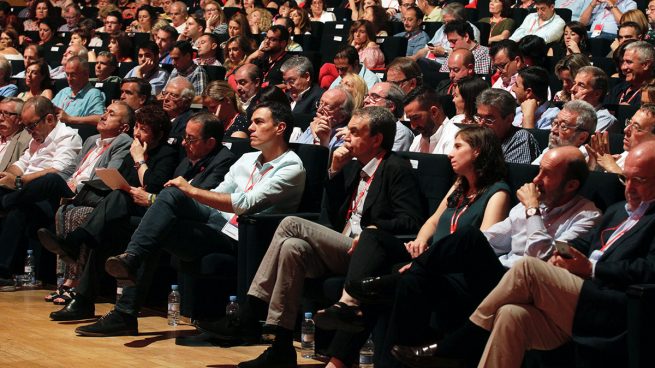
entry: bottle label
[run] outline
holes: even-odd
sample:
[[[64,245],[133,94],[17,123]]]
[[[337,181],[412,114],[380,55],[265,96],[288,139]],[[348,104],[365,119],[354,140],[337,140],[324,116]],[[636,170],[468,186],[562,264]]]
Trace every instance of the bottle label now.
[[[168,303],[168,311],[177,312],[179,309],[179,303]]]
[[[33,267],[31,266],[25,266],[24,271],[25,273],[29,273],[33,272]]]
[[[301,338],[303,343],[313,343],[314,341],[314,334],[302,334]]]
[[[359,363],[360,365],[364,364],[371,365],[373,364],[373,355],[368,355],[360,354],[359,359]]]

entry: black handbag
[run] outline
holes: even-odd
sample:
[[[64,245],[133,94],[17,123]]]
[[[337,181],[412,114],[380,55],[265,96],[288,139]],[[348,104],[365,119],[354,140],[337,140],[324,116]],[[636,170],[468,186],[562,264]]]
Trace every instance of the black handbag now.
[[[78,206],[96,207],[108,194],[112,192],[112,189],[106,185],[101,179],[96,179],[83,182],[84,185],[77,195],[73,199],[73,205]]]

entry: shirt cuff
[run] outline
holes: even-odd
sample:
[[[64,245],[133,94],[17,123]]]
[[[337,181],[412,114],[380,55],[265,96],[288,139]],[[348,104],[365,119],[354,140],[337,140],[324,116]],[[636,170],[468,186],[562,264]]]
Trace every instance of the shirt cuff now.
[[[592,265],[591,278],[591,279],[595,279],[595,270],[597,261],[595,260],[590,259],[589,261],[590,261]]]

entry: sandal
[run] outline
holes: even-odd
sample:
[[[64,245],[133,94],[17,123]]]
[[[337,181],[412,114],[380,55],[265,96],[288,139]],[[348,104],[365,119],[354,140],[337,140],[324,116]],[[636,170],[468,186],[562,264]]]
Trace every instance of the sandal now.
[[[358,306],[350,306],[342,302],[337,302],[337,303],[323,310],[317,312],[314,319],[317,327],[327,330],[337,330],[354,333],[362,332],[364,329],[364,323],[362,311]]]
[[[71,300],[75,298],[77,294],[76,295],[75,289],[71,287],[67,290],[66,290],[62,293],[56,298],[52,301],[55,305],[67,305]]]
[[[54,291],[44,297],[45,302],[52,302],[66,291],[70,290],[70,286],[63,285],[59,287]]]

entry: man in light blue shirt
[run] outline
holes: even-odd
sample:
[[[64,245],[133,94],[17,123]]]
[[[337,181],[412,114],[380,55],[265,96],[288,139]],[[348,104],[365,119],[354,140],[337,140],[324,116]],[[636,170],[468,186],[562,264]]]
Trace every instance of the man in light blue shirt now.
[[[550,129],[552,122],[561,109],[551,105],[548,99],[548,72],[540,67],[532,66],[523,69],[519,71],[513,91],[520,106],[516,110],[516,114],[513,123],[514,126],[527,128]]]
[[[334,63],[339,75],[330,86],[330,90],[339,85],[343,76],[348,73],[355,73],[362,77],[369,89],[376,83],[380,82],[380,78],[373,72],[367,69],[364,65],[359,63],[359,56],[357,50],[352,46],[348,45],[343,47],[334,57]]]
[[[139,65],[135,67],[126,74],[125,78],[136,77],[141,78],[149,82],[152,88],[152,95],[156,95],[162,91],[167,82],[170,74],[165,70],[159,67],[157,60],[157,56],[159,55],[159,48],[155,42],[149,41],[139,46],[138,53],[138,61]]]
[[[590,24],[590,37],[596,37],[607,38],[613,40],[616,38],[618,31],[618,26],[621,17],[627,10],[637,9],[637,5],[635,1],[631,0],[606,0],[602,1],[594,0],[585,0],[583,11],[580,16],[579,21],[586,26]]]
[[[417,6],[412,6],[405,11],[402,21],[405,31],[395,35],[395,37],[406,37],[408,42],[407,45],[406,56],[412,56],[415,54],[427,44],[429,37],[427,33],[421,29],[421,27],[423,20],[423,13]]]
[[[66,78],[70,86],[60,90],[51,102],[60,109],[58,118],[62,122],[69,124],[89,124],[96,125],[100,121],[100,117],[104,112],[105,103],[104,96],[101,91],[93,87],[89,82],[89,66],[88,61],[78,56],[74,56],[69,58],[65,66]]]

